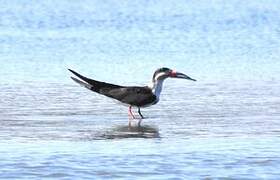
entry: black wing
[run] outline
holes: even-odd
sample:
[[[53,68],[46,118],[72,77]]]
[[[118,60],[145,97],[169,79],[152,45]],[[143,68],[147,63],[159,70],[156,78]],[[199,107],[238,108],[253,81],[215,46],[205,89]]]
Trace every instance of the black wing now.
[[[91,89],[92,90],[96,92],[100,93],[101,89],[111,89],[124,87],[122,86],[116,85],[107,83],[94,80],[81,75],[81,74],[78,73],[70,69],[67,69],[70,71],[78,77],[92,86]]]
[[[145,86],[146,87],[130,86],[121,86],[103,82],[98,81],[85,77],[74,71],[70,69],[68,70],[71,71],[71,72],[81,79],[86,82],[92,86],[88,86],[82,85],[93,91],[101,94],[115,99],[127,104],[135,106],[143,106],[154,103],[156,101],[156,97],[152,92],[152,91],[149,87]],[[71,78],[80,84],[81,84],[79,81],[75,80],[75,78]]]
[[[150,88],[146,87],[141,87],[134,86],[130,87],[127,87],[117,88],[109,90],[108,89],[104,89],[102,93],[103,94],[107,96],[118,100],[124,103],[129,104],[135,106],[139,106],[139,107],[154,103],[156,101],[156,97],[152,92]]]

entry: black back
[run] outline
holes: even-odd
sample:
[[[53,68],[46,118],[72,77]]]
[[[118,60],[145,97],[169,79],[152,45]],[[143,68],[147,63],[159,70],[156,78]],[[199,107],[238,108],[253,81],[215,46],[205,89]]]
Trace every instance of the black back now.
[[[156,97],[152,92],[152,90],[148,87],[128,86],[126,87],[117,88],[109,89],[103,89],[101,93],[109,97],[111,97],[120,101],[127,104],[140,107],[142,106],[146,106],[146,105],[155,103],[156,101]]]
[[[152,92],[150,88],[146,86],[142,87],[136,86],[121,86],[103,82],[98,81],[85,77],[70,69],[68,70],[72,72],[72,73],[92,86],[92,87],[89,89],[93,91],[112,98],[118,100],[123,103],[139,107],[149,105],[147,104],[152,104],[156,102],[156,97]]]

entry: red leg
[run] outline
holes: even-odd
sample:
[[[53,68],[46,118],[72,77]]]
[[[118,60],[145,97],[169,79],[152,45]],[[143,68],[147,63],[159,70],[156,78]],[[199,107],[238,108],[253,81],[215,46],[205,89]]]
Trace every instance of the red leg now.
[[[134,119],[135,119],[135,116],[133,114],[131,108],[132,110],[132,106],[129,106],[129,111],[128,112],[130,116]]]

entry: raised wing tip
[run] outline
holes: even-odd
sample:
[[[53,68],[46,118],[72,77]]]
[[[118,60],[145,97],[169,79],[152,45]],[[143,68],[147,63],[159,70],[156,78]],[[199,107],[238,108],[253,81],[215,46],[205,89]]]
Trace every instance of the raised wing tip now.
[[[83,76],[71,69],[68,69],[70,72],[82,79],[83,79]]]
[[[69,71],[73,73],[74,73],[74,71],[68,68]]]

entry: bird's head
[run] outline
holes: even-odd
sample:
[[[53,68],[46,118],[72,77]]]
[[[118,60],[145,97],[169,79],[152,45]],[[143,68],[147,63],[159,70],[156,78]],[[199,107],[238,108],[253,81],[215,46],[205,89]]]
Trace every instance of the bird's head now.
[[[178,78],[192,80],[192,81],[196,81],[197,80],[193,79],[186,75],[182,73],[178,72],[177,72],[174,70],[168,69],[170,68],[162,67],[164,68],[160,68],[156,70],[153,76],[153,82],[161,80],[163,80],[169,77],[172,78]]]

